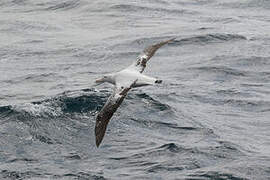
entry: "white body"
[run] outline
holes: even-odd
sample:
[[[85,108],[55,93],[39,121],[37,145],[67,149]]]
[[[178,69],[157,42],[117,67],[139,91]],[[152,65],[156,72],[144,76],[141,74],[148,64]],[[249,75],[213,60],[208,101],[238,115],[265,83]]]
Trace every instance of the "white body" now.
[[[157,79],[147,76],[142,74],[137,71],[130,68],[128,68],[114,74],[114,79],[115,79],[117,83],[115,85],[118,87],[122,85],[127,85],[136,80],[137,80],[134,86],[134,87],[138,87],[142,86],[151,85],[155,84],[155,83]]]
[[[102,78],[97,80],[96,82],[99,83],[107,82],[117,86],[116,87],[118,88],[122,86],[126,87],[127,86],[132,82],[133,82],[136,80],[137,80],[134,86],[132,87],[138,87],[150,85],[154,85],[155,83],[159,83],[162,81],[160,80],[155,79],[157,78],[150,77],[140,73],[140,72],[130,66],[130,67],[127,68],[115,73],[107,75]]]

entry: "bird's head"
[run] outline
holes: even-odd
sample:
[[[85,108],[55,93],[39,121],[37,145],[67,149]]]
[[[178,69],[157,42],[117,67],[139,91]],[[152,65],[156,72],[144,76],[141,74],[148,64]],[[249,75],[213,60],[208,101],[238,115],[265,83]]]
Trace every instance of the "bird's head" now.
[[[105,75],[95,81],[97,84],[101,84],[105,82],[109,82],[112,83],[112,76],[110,75]]]

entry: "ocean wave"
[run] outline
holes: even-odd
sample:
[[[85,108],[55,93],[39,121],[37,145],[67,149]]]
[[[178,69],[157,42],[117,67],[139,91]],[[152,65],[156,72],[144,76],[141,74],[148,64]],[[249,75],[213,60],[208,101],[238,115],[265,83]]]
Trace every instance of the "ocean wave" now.
[[[63,12],[64,11],[68,11],[75,10],[82,6],[83,2],[84,1],[78,0],[71,0],[55,1],[57,0],[49,1],[30,1],[18,0],[14,0],[8,2],[0,3],[0,7],[5,7],[5,12],[27,13],[40,12],[44,12],[59,11]]]
[[[25,103],[20,105],[16,105],[12,106],[12,110],[23,115],[27,115],[33,117],[56,117],[62,114],[61,109],[56,107],[54,102],[46,102],[42,103],[40,102],[36,102],[34,103]]]
[[[200,179],[210,179],[221,180],[225,179],[240,180],[249,180],[243,177],[241,177],[241,175],[225,172],[217,171],[199,171],[190,175],[186,178],[187,180]]]
[[[11,85],[22,83],[27,83],[31,82],[29,83],[36,82],[54,82],[56,78],[57,79],[65,78],[63,77],[65,76],[61,76],[56,73],[44,73],[40,74],[30,74],[20,77],[18,77],[11,79],[3,81],[4,83],[13,84]]]
[[[140,126],[149,129],[163,129],[163,130],[172,132],[177,133],[183,134],[184,133],[188,133],[188,131],[208,131],[208,133],[213,133],[213,131],[212,130],[208,130],[198,127],[184,126],[180,126],[176,123],[171,122],[167,122],[157,121],[149,119],[145,119],[131,118],[132,121],[138,124],[137,126]],[[168,130],[169,129],[171,130]]]
[[[247,94],[249,93],[237,92],[228,90],[224,92],[217,91],[217,96],[212,95],[212,94],[209,96],[192,94],[190,97],[195,100],[201,103],[214,105],[215,106],[224,106],[224,105],[233,107],[240,110],[250,112],[261,112],[267,110],[270,105],[270,101],[266,100],[262,100],[255,98],[246,99],[246,97],[250,97],[251,95]],[[225,98],[224,95],[228,95]],[[242,98],[239,97],[242,96]]]
[[[195,147],[183,146],[174,142],[157,145],[156,147],[137,149],[136,152],[128,156],[112,157],[109,159],[118,162],[120,161],[125,164],[125,167],[136,167],[147,173],[156,173],[161,172],[168,173],[166,172],[176,171],[179,173],[185,170],[194,170],[202,168],[210,168],[220,164],[217,162],[228,163],[237,158],[244,157],[246,156],[244,152],[242,152],[238,146],[226,141],[217,141],[215,145],[197,148]],[[204,163],[209,161],[213,163]]]
[[[30,33],[31,31],[31,35],[33,35],[33,33],[42,32],[55,32],[61,30],[61,28],[59,28],[59,26],[48,23],[33,21],[34,20],[28,21],[26,20],[22,21],[18,19],[14,20],[10,19],[12,20],[3,20],[1,21],[2,27],[0,28],[0,32],[2,32],[10,34],[15,34],[22,35],[22,33],[25,35],[30,35],[29,31]]]
[[[226,104],[232,106],[234,106],[236,108],[242,108],[240,109],[245,110],[251,112],[265,112],[265,111],[269,106],[270,108],[270,101],[264,100],[254,100],[236,99],[228,99],[223,101],[225,105]]]
[[[175,40],[170,44],[177,46],[182,45],[193,44],[197,44],[201,45],[211,43],[218,43],[232,41],[246,40],[248,39],[244,36],[236,34],[223,34],[217,33],[215,34],[209,34],[201,35],[190,37],[184,38],[179,40]]]
[[[27,179],[36,177],[39,178],[37,177],[41,177],[43,176],[44,178],[44,175],[39,173],[35,170],[36,171],[24,171],[26,172],[16,171],[2,170],[0,173],[0,177],[6,179]]]
[[[170,106],[157,100],[156,100],[150,96],[145,93],[139,93],[135,94],[136,96],[136,98],[147,100],[147,104],[153,109],[155,109],[159,111],[170,111],[173,109]],[[130,98],[134,97],[131,94]]]
[[[270,73],[268,67],[270,63],[269,57],[263,57],[253,56],[249,57],[229,56],[216,56],[206,63],[198,65],[190,66],[188,70],[196,73],[197,70],[199,78],[205,78],[221,82],[228,82],[234,80],[243,80],[243,83],[247,81],[263,84],[269,82]]]
[[[245,57],[241,58],[233,59],[235,61],[231,62],[234,66],[243,67],[243,68],[248,67],[249,69],[261,67],[259,68],[261,69],[265,67],[268,67],[270,64],[270,57],[262,57],[256,56],[253,56],[249,57]],[[256,69],[257,71],[259,70],[257,69]]]
[[[196,5],[201,7],[201,6],[209,4],[212,4],[216,1],[214,0],[199,0],[193,1],[186,0],[182,1],[176,1],[173,3],[178,4],[182,6],[192,5]]]
[[[185,9],[181,9],[165,8],[155,7],[157,8],[145,6],[141,6],[129,4],[118,4],[112,6],[111,9],[119,10],[120,11],[132,13],[132,12],[141,13],[142,13],[153,16],[168,15],[168,14],[172,15],[176,15],[191,14],[197,14],[198,12]]]
[[[0,117],[9,116],[13,114],[25,116],[29,117],[41,117],[45,118],[52,117],[59,117],[64,116],[70,114],[83,114],[87,113],[88,114],[93,115],[101,109],[107,100],[111,93],[107,91],[99,91],[99,92],[94,89],[83,89],[76,91],[67,91],[56,96],[51,98],[40,101],[28,103],[19,104],[11,106],[4,106],[0,107]],[[144,93],[138,93],[136,94],[130,94],[127,99],[141,100],[145,102],[146,99],[148,108],[157,110],[160,112],[165,111],[169,111],[171,110],[170,106],[160,102],[152,98],[148,95]]]
[[[20,104],[12,106],[6,106],[0,107],[0,113],[1,116],[13,113],[18,113],[25,116],[38,117],[58,117],[64,114],[73,113],[79,113],[94,112],[100,109],[105,102],[106,101],[104,97],[95,95],[93,94],[85,95],[87,94],[70,97],[66,94],[68,93],[64,93],[54,98],[49,99],[42,101]]]
[[[202,66],[198,67],[190,67],[189,69],[193,71],[195,70],[200,71],[200,74],[205,73],[206,76],[216,77],[219,76],[224,79],[231,80],[227,77],[229,76],[237,78],[242,77],[248,76],[250,73],[247,71],[241,70],[234,68],[232,68],[224,66]],[[213,75],[214,74],[216,75]]]
[[[270,2],[266,0],[247,0],[249,1],[242,2],[238,1],[240,2],[231,2],[223,3],[219,3],[219,5],[227,8],[237,8],[241,9],[254,8],[259,9],[257,8],[266,9],[270,9]]]
[[[0,108],[0,114],[5,113],[11,111],[12,111],[12,106],[3,106],[1,107]]]
[[[0,123],[5,127],[10,127],[10,129],[16,133],[19,131],[23,134],[25,141],[34,142],[38,142],[50,145],[55,144],[69,144],[71,140],[69,139],[80,132],[89,129],[89,119],[92,119],[95,115],[97,110],[101,108],[106,101],[107,95],[109,93],[100,93],[100,95],[96,95],[97,92],[92,89],[82,89],[84,90],[72,91],[68,91],[60,94],[55,97],[40,101],[33,102],[0,107]],[[5,137],[5,141],[10,141],[10,137]],[[84,134],[89,139],[88,132]],[[73,159],[77,157],[69,157]]]
[[[99,180],[105,180],[107,179],[100,175],[94,175],[87,173],[83,172],[79,172],[77,173],[70,173],[59,175],[54,175],[54,177],[58,179],[58,178],[62,178],[67,179],[65,178],[69,179],[71,178],[80,179],[84,179]]]
[[[0,107],[0,117],[1,119],[4,118],[8,117],[14,114],[15,112],[12,108],[12,106],[4,106]]]
[[[48,5],[50,6],[44,9],[45,10],[54,11],[59,10],[64,11],[74,9],[80,5],[81,0],[66,0],[68,1],[60,2],[60,3],[57,1],[54,2],[56,3],[52,5]]]

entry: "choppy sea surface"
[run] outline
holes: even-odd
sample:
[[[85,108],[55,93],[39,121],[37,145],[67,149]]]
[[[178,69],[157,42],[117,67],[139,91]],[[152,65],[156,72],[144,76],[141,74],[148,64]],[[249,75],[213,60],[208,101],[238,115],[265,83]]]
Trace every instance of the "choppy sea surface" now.
[[[0,179],[40,180],[47,179],[96,179],[100,180],[107,179],[207,180],[266,180],[270,178],[270,1],[264,0],[136,0],[129,1],[121,0],[0,0],[0,7]],[[161,48],[149,62],[145,74],[162,79],[163,83],[157,86],[132,89],[112,119],[100,148],[96,148],[94,134],[95,117],[113,90],[109,83],[94,87],[94,80],[106,73],[117,71],[131,64],[146,46],[176,36],[175,41]]]

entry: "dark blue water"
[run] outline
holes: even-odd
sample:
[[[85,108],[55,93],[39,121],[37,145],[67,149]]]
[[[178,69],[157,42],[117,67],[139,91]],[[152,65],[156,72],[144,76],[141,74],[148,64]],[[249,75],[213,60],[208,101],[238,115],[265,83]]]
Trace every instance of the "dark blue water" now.
[[[223,2],[216,0],[138,0],[134,1],[76,0],[0,0],[0,179],[29,179],[33,180],[54,179],[153,179],[162,180],[175,179],[204,180],[208,179],[223,180],[227,179],[240,180],[263,180],[270,179],[270,10],[270,0],[228,0]],[[146,46],[176,36],[175,41],[159,50],[149,62],[145,74],[162,79],[164,84],[153,87],[145,87],[131,90],[109,124],[108,130],[100,148],[96,149],[94,135],[95,117],[112,91],[112,86],[108,84],[95,87],[93,82],[103,74],[120,70],[136,60],[136,57]]]

